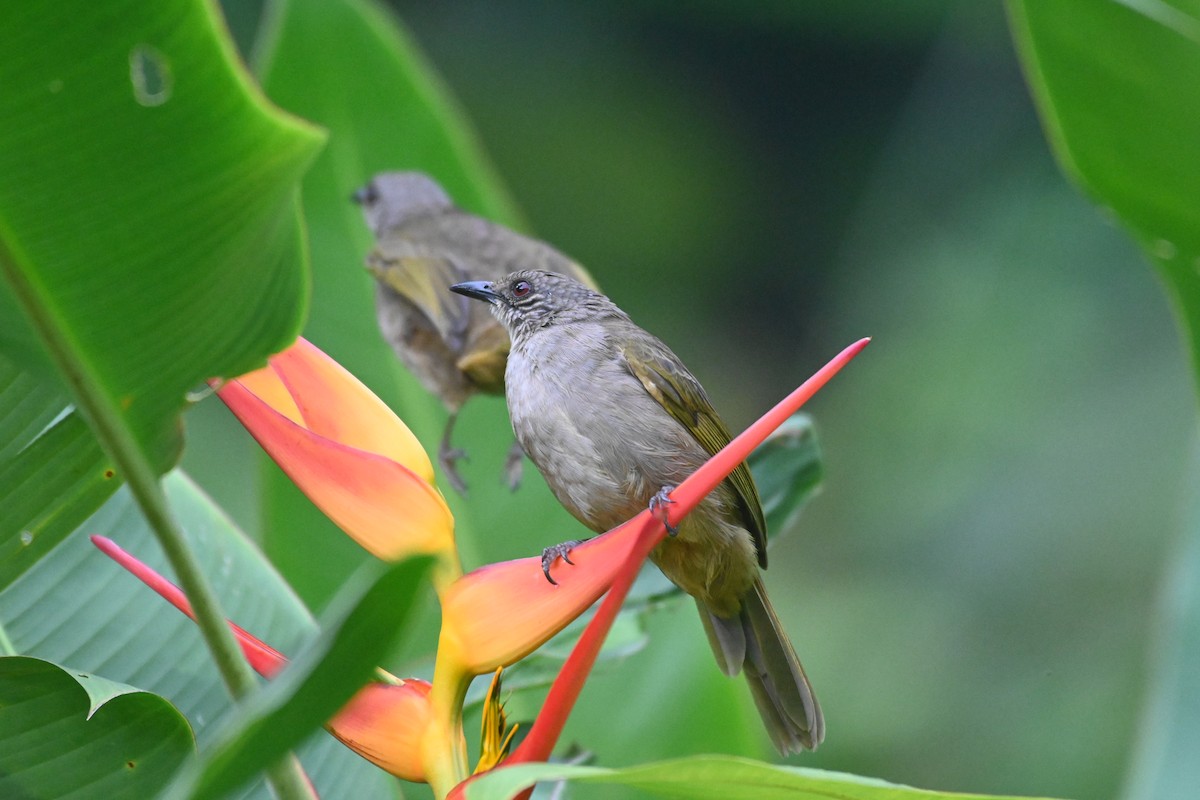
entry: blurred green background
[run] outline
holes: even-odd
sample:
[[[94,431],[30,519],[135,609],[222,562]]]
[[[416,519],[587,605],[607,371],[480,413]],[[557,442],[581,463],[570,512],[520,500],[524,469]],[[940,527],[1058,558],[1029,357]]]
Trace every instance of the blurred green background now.
[[[1160,283],[1128,237],[1065,181],[1052,159],[1018,66],[1001,5],[971,2],[767,2],[752,6],[713,0],[698,3],[396,2],[395,10],[457,98],[532,231],[587,265],[610,296],[677,351],[704,383],[734,430],[746,425],[843,346],[866,334],[874,344],[812,403],[826,458],[827,482],[796,528],[774,543],[767,583],[823,704],[830,732],[819,752],[790,760],[935,789],[1080,797],[1114,797],[1125,780],[1145,692],[1158,588],[1183,516],[1195,408],[1185,355]],[[608,766],[703,751],[771,756],[743,686],[717,673],[689,602],[655,612],[648,647],[591,681],[567,733]],[[468,564],[520,556],[581,532],[528,469],[527,486],[512,497],[495,486],[510,434],[499,399],[470,404],[456,437],[476,458],[464,468],[473,495],[453,500]],[[183,465],[252,531],[264,526],[230,486],[243,481],[213,447],[189,448]],[[227,441],[227,455],[250,446],[213,401],[188,414],[193,442]],[[309,334],[319,346],[330,315],[367,321],[371,304],[323,294],[317,279]],[[445,417],[427,405],[404,415],[431,447]],[[250,42],[258,6],[227,3],[238,40]],[[331,568],[309,587],[289,573],[311,605],[322,605],[339,573]],[[537,710],[517,700],[517,717]]]

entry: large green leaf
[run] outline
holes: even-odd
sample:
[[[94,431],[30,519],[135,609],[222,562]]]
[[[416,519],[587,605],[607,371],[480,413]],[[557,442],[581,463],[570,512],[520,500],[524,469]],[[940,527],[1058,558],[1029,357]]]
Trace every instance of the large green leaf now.
[[[536,781],[566,781],[607,784],[635,788],[655,796],[688,800],[813,800],[984,800],[1003,800],[999,797],[924,790],[841,773],[768,764],[747,759],[722,756],[700,756],[619,769],[610,769],[552,764],[530,764],[496,771],[467,786],[467,800],[507,800]]]
[[[101,4],[76,2],[5,4],[0,19],[7,40],[0,59],[0,255],[0,350],[43,381],[64,380],[89,422],[105,427],[106,445],[123,438],[160,472],[179,455],[178,418],[187,390],[209,376],[243,372],[286,343],[300,326],[307,300],[302,234],[296,211],[296,184],[322,142],[319,132],[269,106],[241,68],[215,7],[202,0],[125,0]]]
[[[66,399],[52,386],[41,383],[9,361],[0,359],[0,463],[7,463],[49,426],[66,405]]]
[[[209,745],[219,724],[231,709],[229,700],[193,623],[92,547],[88,535],[105,535],[156,569],[165,572],[163,558],[128,491],[122,489],[53,552],[0,593],[0,619],[16,652],[65,664],[166,697],[191,722],[202,749]],[[164,479],[168,500],[231,618],[286,654],[294,652],[317,631],[303,606],[261,555],[195,485],[177,471]],[[322,796],[394,797],[396,782],[322,732],[297,751]],[[231,796],[266,797],[266,788],[259,784]]]
[[[0,356],[0,552],[0,590],[51,550],[120,485],[96,439],[78,413],[69,410],[67,397],[52,383],[42,381]]]
[[[1050,140],[1063,167],[1093,195],[1097,202],[1120,218],[1131,229],[1156,264],[1172,292],[1188,328],[1194,365],[1200,366],[1200,284],[1196,275],[1200,259],[1200,160],[1195,157],[1193,143],[1200,140],[1200,3],[1195,0],[1099,0],[1011,0],[1009,4],[1014,34]]]
[[[1173,297],[1188,334],[1194,367],[1200,368],[1200,166],[1192,144],[1200,139],[1200,1],[1076,2],[1065,0],[1010,0],[1013,30],[1050,139],[1065,170],[1129,227],[1158,268]],[[1200,741],[1200,695],[1191,677],[1200,665],[1196,586],[1200,581],[1195,519],[1181,558],[1174,562],[1159,644],[1159,656],[1137,749],[1130,796],[1141,798],[1178,796],[1193,791],[1200,774],[1191,755]]]
[[[772,538],[788,530],[794,523],[803,507],[819,487],[823,474],[820,451],[815,428],[811,417],[801,411],[790,418],[753,452],[747,461],[759,490],[767,526],[768,536]]]
[[[27,657],[0,657],[0,796],[8,798],[126,798],[136,800],[152,796],[161,789],[194,746],[187,721],[163,698],[91,675],[68,670],[49,662]]]

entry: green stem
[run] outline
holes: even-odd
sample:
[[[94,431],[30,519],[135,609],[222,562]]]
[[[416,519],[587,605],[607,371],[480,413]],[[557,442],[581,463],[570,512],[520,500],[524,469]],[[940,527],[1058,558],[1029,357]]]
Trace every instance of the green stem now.
[[[265,769],[266,780],[271,787],[277,800],[319,800],[318,796],[307,778],[299,761],[294,753],[288,753],[283,759]]]
[[[436,798],[444,798],[468,776],[466,745],[462,727],[463,700],[473,677],[464,667],[457,645],[447,638],[444,620],[437,649],[430,701],[432,706],[431,730],[423,737],[422,761],[428,782]],[[439,554],[432,576],[432,581],[440,602],[444,603],[445,593],[454,582],[462,577],[462,569],[456,546]]]
[[[428,781],[435,797],[444,798],[469,775],[462,723],[463,701],[473,676],[462,667],[456,646],[447,641],[444,628],[438,644],[430,701],[432,708],[431,732],[424,737],[424,749],[422,759]]]
[[[117,405],[51,311],[51,305],[19,265],[21,261],[10,248],[12,240],[0,224],[0,271],[65,381],[98,440],[127,484],[193,607],[200,630],[224,683],[236,702],[257,688],[257,681],[228,626],[215,594],[170,512],[159,480]],[[268,774],[277,797],[298,800],[312,796],[307,782],[299,770],[273,771]]]

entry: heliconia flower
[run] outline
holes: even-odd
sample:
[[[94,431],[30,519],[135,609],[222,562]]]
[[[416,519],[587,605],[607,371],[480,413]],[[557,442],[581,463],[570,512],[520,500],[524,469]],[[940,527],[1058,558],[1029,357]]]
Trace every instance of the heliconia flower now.
[[[402,778],[429,781],[437,797],[460,796],[468,777],[462,728],[462,702],[472,676],[497,671],[484,708],[483,751],[476,773],[512,764],[548,758],[608,631],[643,561],[666,533],[663,516],[647,510],[620,526],[573,549],[573,565],[554,586],[545,579],[538,556],[495,564],[462,575],[453,539],[453,520],[440,493],[432,486],[432,466],[409,431],[370,391],[310,343],[302,340],[269,361],[268,367],[222,384],[218,393],[259,442],[314,503],[372,553],[390,559],[423,552],[438,553],[443,569],[435,583],[442,605],[442,625],[432,683],[410,680],[364,687],[327,727],[334,735],[368,759]],[[608,592],[555,681],[543,707],[522,743],[509,754],[513,732],[508,730],[501,700],[499,668],[523,659]],[[741,462],[869,342],[865,339],[849,347],[673,490],[664,511],[676,525]],[[103,550],[190,616],[191,608],[179,590],[102,537],[92,537]],[[232,627],[247,658],[260,673],[271,676],[286,663],[284,657],[237,626]]]
[[[429,699],[431,683],[418,679],[400,679],[385,674],[386,681],[366,684],[325,727],[336,738],[363,757],[392,774],[414,783],[426,780],[422,756],[422,741],[429,728],[431,705]],[[190,618],[195,619],[190,603],[179,588],[106,537],[92,536],[91,541],[103,552]],[[284,656],[234,623],[228,622],[248,662],[260,674],[270,679],[289,663]]]
[[[431,460],[411,432],[382,401],[346,370],[303,338],[270,360],[266,368],[217,384],[217,393],[262,447],[318,508],[369,552],[389,561],[420,553],[445,554],[454,550],[453,519],[445,500],[434,485]]]

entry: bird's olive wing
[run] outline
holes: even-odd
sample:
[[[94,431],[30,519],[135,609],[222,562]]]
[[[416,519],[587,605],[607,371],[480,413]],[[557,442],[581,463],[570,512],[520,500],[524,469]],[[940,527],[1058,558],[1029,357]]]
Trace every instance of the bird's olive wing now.
[[[713,455],[730,442],[731,435],[726,425],[713,408],[703,388],[677,358],[660,342],[627,343],[622,351],[628,369],[654,399],[689,431],[706,452]],[[739,506],[741,523],[752,535],[761,567],[766,568],[766,527],[758,491],[746,463],[742,462],[724,481],[734,492]]]
[[[472,305],[469,299],[450,291],[449,286],[471,278],[451,257],[425,253],[414,247],[392,248],[377,248],[367,258],[368,269],[376,278],[413,304],[427,319],[450,349],[457,354],[463,351],[471,317]]]

